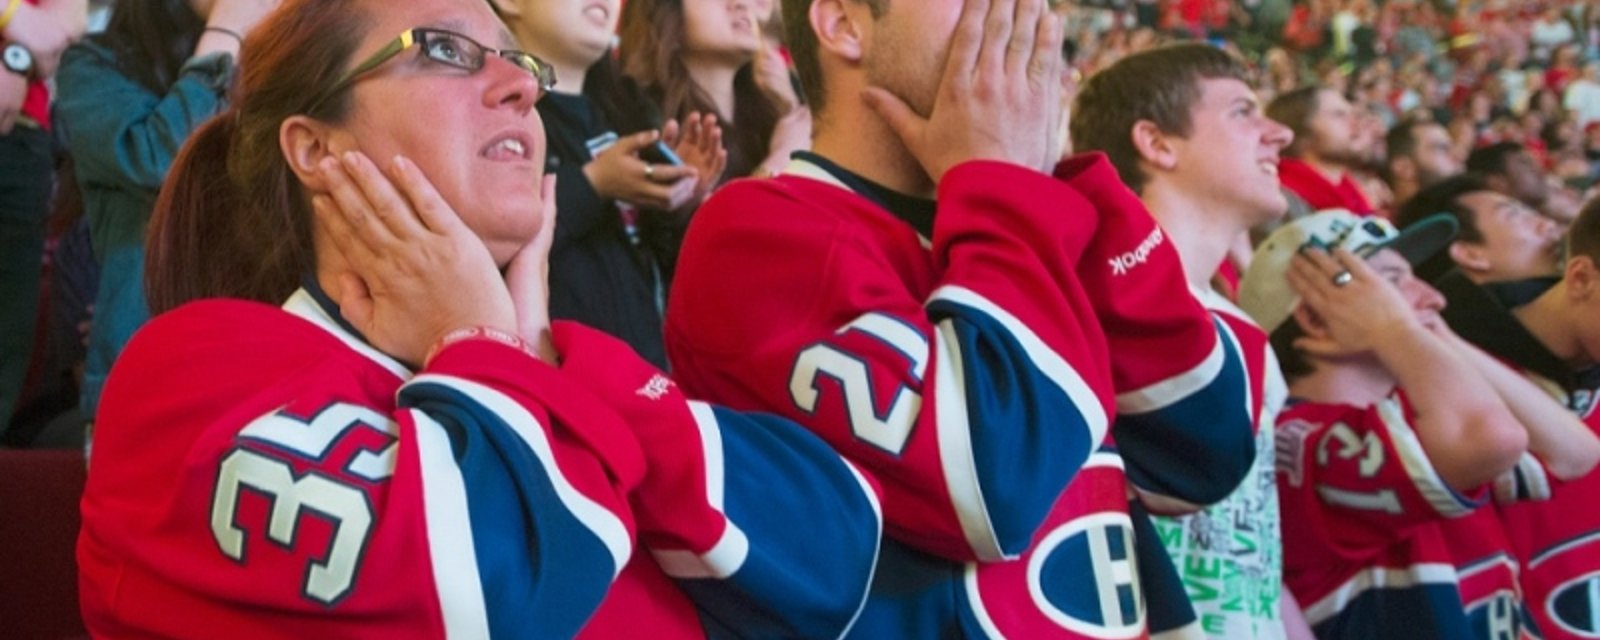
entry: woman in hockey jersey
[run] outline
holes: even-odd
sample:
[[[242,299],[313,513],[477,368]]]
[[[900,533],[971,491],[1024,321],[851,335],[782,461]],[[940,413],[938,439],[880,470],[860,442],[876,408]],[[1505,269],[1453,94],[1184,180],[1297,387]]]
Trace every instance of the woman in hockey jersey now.
[[[667,367],[661,330],[663,309],[677,252],[692,211],[720,178],[727,159],[715,117],[691,111],[681,125],[669,120],[664,129],[658,111],[637,84],[619,71],[610,54],[621,3],[617,0],[494,0],[493,4],[524,48],[550,63],[562,82],[537,104],[548,142],[549,170],[559,177],[556,198],[559,218],[550,258],[551,316],[575,320],[621,338],[656,366]],[[671,164],[657,146],[669,143],[680,164]]]
[[[544,140],[533,104],[554,80],[543,61],[513,49],[511,37],[480,0],[366,1],[288,0],[248,39],[234,105],[186,144],[161,196],[152,225],[147,282],[156,318],[132,342],[105,390],[85,497],[78,558],[86,624],[99,637],[525,637],[834,636],[851,625],[867,589],[880,531],[876,499],[862,477],[796,425],[688,402],[671,382],[613,338],[546,318],[544,269],[551,234],[553,182],[541,178]]]

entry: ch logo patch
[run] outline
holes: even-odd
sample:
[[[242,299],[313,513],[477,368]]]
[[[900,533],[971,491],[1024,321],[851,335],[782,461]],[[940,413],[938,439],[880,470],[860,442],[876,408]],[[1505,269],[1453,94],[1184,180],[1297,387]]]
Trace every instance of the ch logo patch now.
[[[1114,513],[1095,514],[1075,519],[1057,528],[1040,541],[1028,562],[1028,583],[1032,599],[1042,613],[1061,628],[1093,638],[1132,638],[1142,634],[1145,624],[1145,609],[1139,585],[1133,528],[1128,514]]]

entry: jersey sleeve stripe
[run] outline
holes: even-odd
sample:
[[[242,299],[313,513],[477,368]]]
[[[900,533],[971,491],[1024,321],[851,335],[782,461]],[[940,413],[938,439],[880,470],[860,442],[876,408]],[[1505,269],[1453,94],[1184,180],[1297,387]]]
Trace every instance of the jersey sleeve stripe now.
[[[436,374],[424,374],[412,379],[405,387],[430,384],[437,384],[463,394],[503,420],[540,461],[559,499],[576,520],[586,528],[605,546],[613,561],[612,578],[619,574],[631,556],[633,544],[626,526],[618,516],[577,490],[563,474],[557,462],[551,445],[540,422],[526,409],[499,391],[465,379]]]
[[[1236,347],[1230,351],[1220,337],[1207,357],[1192,369],[1146,387],[1117,395],[1116,402],[1119,413],[1148,413],[1168,407],[1203,390],[1212,384],[1223,371],[1228,357],[1240,353]]]
[[[465,485],[444,429],[424,412],[413,410],[411,414],[416,430],[415,438],[422,478],[423,498],[429,553],[436,585],[450,585],[450,588],[436,588],[446,636],[450,638],[488,638],[489,632],[486,609],[473,537],[470,528]]]
[[[1478,506],[1477,502],[1467,499],[1446,484],[1432,465],[1415,432],[1410,426],[1404,415],[1404,411],[1399,400],[1392,396],[1377,404],[1378,412],[1404,468],[1421,496],[1441,515],[1447,517],[1459,517],[1469,513]]]
[[[1495,480],[1494,487],[1494,500],[1501,505],[1524,501],[1543,501],[1551,498],[1551,487],[1543,465],[1531,452],[1524,452],[1516,464]]]
[[[1063,461],[1075,472],[1104,438],[1109,423],[1099,400],[1072,366],[1018,319],[974,290],[948,284],[934,292],[929,301],[930,315],[946,317],[937,322],[934,336],[938,357],[934,366],[935,412],[940,459],[946,487],[963,532],[976,558],[987,561],[1015,559],[1026,547],[1038,522],[1024,523],[1011,515],[1024,512],[1009,508],[1004,515],[995,513],[989,499],[1002,483],[997,481],[987,493],[984,480],[1005,472],[975,450],[973,430],[991,428],[1023,429],[1029,426],[1007,423],[1002,427],[991,424],[1015,419],[997,420],[981,413],[985,407],[973,405],[972,369],[985,363],[969,361],[958,325],[983,326],[984,339],[1007,344],[1026,362],[1028,371],[1017,371],[1016,378],[1042,377],[1033,397],[1021,397],[1022,401],[1040,404],[1026,409],[1033,415],[1059,414],[1060,424],[1033,425],[1042,429],[1068,429],[1076,422],[1088,433],[1074,435],[1086,437],[1081,459]],[[1053,502],[1061,487],[1054,488],[1047,502]],[[1018,502],[1018,496],[1006,495],[1007,504]],[[1017,407],[1001,407],[1008,411],[1024,410]],[[976,395],[981,398],[986,395],[981,388]],[[1054,391],[1038,396],[1038,390]]]
[[[1037,369],[1050,379],[1070,400],[1079,411],[1091,431],[1090,440],[1098,444],[1105,437],[1110,418],[1101,411],[1098,398],[1074,367],[1051,348],[1019,319],[975,291],[955,285],[947,285],[935,291],[931,297],[933,301],[943,300],[976,310],[988,316],[1005,328],[1022,347]]]
[[[710,550],[699,554],[686,550],[651,550],[664,572],[671,577],[683,579],[709,578],[724,579],[737,573],[749,556],[750,544],[748,537],[734,522],[728,520],[724,510],[725,498],[725,460],[720,426],[712,408],[704,403],[692,401],[688,404],[699,432],[706,477],[707,503],[726,519],[721,537]]]
[[[941,464],[947,490],[965,537],[979,559],[990,561],[1016,558],[1004,553],[981,490],[976,461],[973,454],[966,396],[959,382],[965,378],[960,351],[949,346],[954,340],[953,329],[942,323],[934,332],[935,346],[944,357],[935,371],[936,420]]]
[[[1454,565],[1439,563],[1423,563],[1404,568],[1372,567],[1359,572],[1320,600],[1305,609],[1307,620],[1311,625],[1315,626],[1335,616],[1365,592],[1375,589],[1409,589],[1426,585],[1443,585],[1455,589],[1457,576]]]

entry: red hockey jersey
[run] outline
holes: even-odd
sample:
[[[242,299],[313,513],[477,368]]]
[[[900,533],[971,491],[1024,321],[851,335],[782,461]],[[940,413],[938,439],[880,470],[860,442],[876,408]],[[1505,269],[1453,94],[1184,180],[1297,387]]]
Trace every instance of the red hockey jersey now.
[[[1277,436],[1278,480],[1284,530],[1285,580],[1320,639],[1384,638],[1402,628],[1408,638],[1498,638],[1489,631],[1499,625],[1517,629],[1514,566],[1507,566],[1503,535],[1492,517],[1468,518],[1488,497],[1488,487],[1464,496],[1447,486],[1435,471],[1410,424],[1410,412],[1402,394],[1398,393],[1371,407],[1307,403],[1291,404],[1279,415]],[[1477,609],[1477,620],[1469,620],[1465,595]]]
[[[1065,162],[1053,177],[995,162],[969,162],[947,173],[925,217],[892,207],[884,190],[811,154],[801,154],[782,178],[732,183],[701,208],[680,254],[665,333],[674,370],[689,390],[737,408],[776,411],[810,428],[880,481],[889,538],[874,595],[854,632],[865,638],[933,637],[958,628],[971,635],[1137,637],[1146,633],[1128,502],[1127,478],[1164,505],[1213,502],[1235,487],[1254,454],[1240,354],[1187,289],[1171,243],[1101,155]],[[1112,416],[1119,412],[1115,445],[1108,436]]]
[[[1600,508],[1600,473],[1592,472],[1574,481],[1562,482],[1539,469],[1526,473],[1527,485],[1534,491],[1542,489],[1548,492],[1548,500],[1530,500],[1498,505],[1502,521],[1521,566],[1522,591],[1533,619],[1546,639],[1580,640],[1600,637]],[[1600,411],[1594,410],[1596,390],[1559,391],[1559,386],[1524,370],[1580,415],[1591,429],[1600,434]]]
[[[320,295],[302,289],[281,310],[245,301],[198,301],[157,318],[135,337],[110,378],[98,417],[78,551],[83,609],[88,628],[99,637],[178,637],[375,638],[636,636],[691,638],[733,629],[756,635],[844,633],[859,611],[875,560],[880,527],[871,485],[822,443],[799,427],[767,416],[746,416],[686,400],[674,384],[613,338],[564,322],[552,328],[563,366],[555,369],[492,335],[450,343],[416,373],[365,344]]]

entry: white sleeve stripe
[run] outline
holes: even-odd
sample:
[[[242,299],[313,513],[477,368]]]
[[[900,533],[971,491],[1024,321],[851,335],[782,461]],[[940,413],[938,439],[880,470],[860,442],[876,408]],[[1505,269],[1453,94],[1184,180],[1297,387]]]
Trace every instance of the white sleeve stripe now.
[[[1553,557],[1557,556],[1570,549],[1591,544],[1596,540],[1600,540],[1600,532],[1594,532],[1575,537],[1563,542],[1540,551],[1532,556],[1526,566],[1530,571],[1536,569],[1543,563]]]
[[[410,412],[416,427],[416,442],[424,496],[425,523],[430,560],[446,638],[488,638],[489,634],[487,614],[470,523],[465,487],[450,444],[443,428],[424,412],[414,410]]]
[[[1314,626],[1335,616],[1366,591],[1374,589],[1408,589],[1430,584],[1453,587],[1458,583],[1455,569],[1452,565],[1439,563],[1428,563],[1401,568],[1373,567],[1359,572],[1319,601],[1306,608],[1305,613],[1308,622]]]
[[[967,401],[960,380],[964,379],[964,365],[959,349],[951,346],[953,327],[948,323],[941,323],[934,332],[935,347],[942,356],[936,366],[934,379],[936,398],[935,408],[940,462],[948,493],[967,542],[979,559],[989,561],[1014,559],[1002,551],[981,490],[972,448]]]
[[[747,535],[725,513],[725,460],[720,428],[713,409],[705,403],[692,401],[688,404],[699,432],[706,477],[707,503],[722,516],[725,525],[722,535],[712,548],[700,555],[686,550],[652,550],[653,555],[665,573],[673,578],[688,579],[714,578],[724,579],[738,572],[748,558],[750,545]]]
[[[1050,347],[1019,319],[975,291],[955,285],[946,285],[935,291],[930,301],[945,300],[968,307],[988,316],[1003,326],[1019,344],[1036,369],[1053,382],[1070,400],[1091,430],[1089,441],[1094,446],[1103,441],[1109,422],[1109,416],[1099,409],[1101,402],[1073,366]]]
[[[422,384],[438,384],[461,392],[504,420],[541,462],[560,500],[576,520],[591,531],[607,549],[613,559],[613,578],[621,572],[631,556],[633,543],[626,527],[619,517],[572,486],[557,463],[550,443],[543,428],[536,418],[522,406],[500,392],[478,383],[456,377],[437,374],[424,374],[413,378],[406,386]]]
[[[1542,464],[1531,452],[1524,452],[1515,465],[1494,480],[1494,496],[1497,503],[1508,504],[1523,501],[1541,501],[1550,499],[1550,486]]]
[[[725,579],[737,573],[749,556],[750,542],[741,529],[728,522],[722,536],[712,548],[702,555],[686,550],[651,550],[661,569],[670,577],[681,579]]]
[[[965,365],[952,320],[939,322],[934,333],[935,347],[939,355],[934,372],[936,425],[942,470],[947,490],[968,543],[978,558],[985,561],[1016,559],[1004,553],[986,506],[973,453],[970,417],[965,388]],[[976,292],[954,285],[947,285],[935,291],[930,301],[946,300],[986,315],[997,322],[1019,343],[1030,362],[1067,396],[1090,430],[1089,441],[1092,447],[1104,440],[1109,418],[1100,409],[1100,401],[1073,368],[1019,320]]]
[[[1185,399],[1215,381],[1221,372],[1226,358],[1226,350],[1223,339],[1219,336],[1210,354],[1199,364],[1185,372],[1143,388],[1118,394],[1116,398],[1116,404],[1119,412],[1136,414],[1157,411]]]
[[[1416,434],[1405,418],[1402,406],[1398,399],[1392,395],[1377,403],[1378,412],[1405,469],[1418,491],[1439,514],[1448,517],[1458,517],[1469,513],[1477,506],[1462,497],[1445,483],[1431,463]]]

